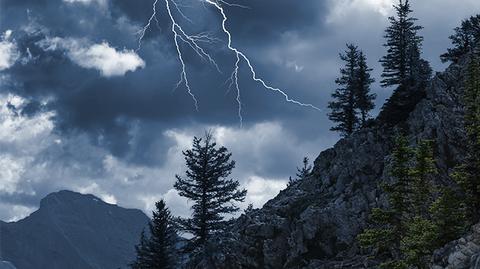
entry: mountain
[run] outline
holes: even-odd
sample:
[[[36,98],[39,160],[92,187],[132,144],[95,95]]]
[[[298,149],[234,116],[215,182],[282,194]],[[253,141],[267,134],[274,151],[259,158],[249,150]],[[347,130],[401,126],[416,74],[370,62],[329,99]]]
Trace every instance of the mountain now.
[[[344,268],[375,268],[375,262],[367,258],[368,253],[362,253],[357,244],[356,237],[367,225],[368,216],[372,208],[385,206],[386,196],[380,185],[385,182],[391,182],[390,171],[391,152],[395,133],[401,130],[407,133],[409,142],[412,146],[424,139],[435,140],[436,165],[440,174],[436,177],[437,183],[446,184],[453,183],[448,175],[464,154],[466,137],[463,126],[463,108],[461,100],[466,64],[464,60],[452,65],[444,72],[436,74],[425,90],[409,89],[413,91],[420,91],[418,100],[405,99],[408,103],[404,107],[410,109],[397,109],[396,113],[406,113],[396,122],[386,122],[378,119],[368,128],[364,128],[351,136],[341,140],[332,148],[322,152],[316,160],[311,176],[290,186],[260,209],[243,214],[236,222],[230,232],[235,239],[227,252],[234,255],[224,255],[219,267],[226,268],[313,268],[317,269]],[[448,249],[439,260],[447,260],[447,265],[437,268],[464,268],[462,267],[448,267]],[[387,102],[384,109],[397,100],[392,99]]]
[[[41,200],[40,208],[25,219],[11,223],[0,223],[0,260],[10,261],[18,269],[108,269],[126,268],[134,258],[134,247],[140,238],[140,234],[150,219],[141,210],[131,209],[126,209],[106,203],[92,195],[84,195],[69,191],[61,191],[50,194]]]

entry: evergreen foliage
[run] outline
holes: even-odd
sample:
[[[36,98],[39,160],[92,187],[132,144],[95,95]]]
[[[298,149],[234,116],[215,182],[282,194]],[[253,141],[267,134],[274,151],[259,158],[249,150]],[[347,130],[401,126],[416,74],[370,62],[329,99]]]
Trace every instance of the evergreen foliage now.
[[[427,269],[429,266],[430,257],[436,245],[435,242],[437,239],[437,230],[434,222],[427,218],[420,216],[415,216],[408,220],[405,233],[401,240],[400,250],[403,255],[404,260],[402,262],[407,265],[407,268]]]
[[[338,124],[330,130],[340,132],[343,137],[351,135],[357,128],[365,126],[369,117],[369,113],[374,107],[374,102],[376,95],[370,93],[370,86],[374,81],[370,74],[372,70],[368,67],[364,53],[358,49],[358,47],[352,44],[347,44],[347,49],[344,54],[340,54],[340,59],[345,62],[345,66],[340,69],[340,77],[335,80],[339,86],[332,95],[333,101],[329,102],[329,107],[331,111],[329,114],[329,119]]]
[[[445,54],[441,55],[441,58],[443,62],[451,61],[456,63],[463,56],[474,51],[480,44],[480,13],[479,15],[473,16],[468,19],[462,21],[461,26],[454,29],[454,34],[450,36],[451,41],[454,46],[453,48],[449,48]]]
[[[369,93],[371,92],[370,86],[375,80],[371,76],[371,72],[373,69],[369,68],[367,64],[367,60],[365,54],[360,50],[358,60],[358,68],[356,74],[355,100],[355,108],[359,110],[361,123],[362,126],[365,126],[369,117],[369,112],[375,108],[374,100],[376,99],[376,94]]]
[[[298,166],[297,169],[296,178],[289,177],[289,181],[287,186],[290,186],[297,182],[306,178],[309,176],[312,170],[312,166],[309,164],[309,160],[308,157],[304,157],[302,164],[303,166],[299,168]]]
[[[411,195],[411,203],[413,206],[412,210],[415,215],[425,217],[428,213],[431,202],[432,192],[431,176],[436,174],[436,170],[432,143],[434,141],[425,140],[420,142],[415,152],[415,162],[414,167],[411,172],[412,182],[409,192]]]
[[[385,32],[386,43],[384,45],[387,49],[387,53],[380,61],[384,69],[381,84],[385,87],[397,85],[407,88],[408,84],[415,77],[411,75],[419,64],[423,38],[417,34],[423,27],[416,25],[417,18],[411,17],[412,11],[408,0],[400,0],[398,5],[394,5],[396,16],[389,17],[390,25]]]
[[[307,178],[310,174],[312,170],[312,166],[310,165],[308,157],[304,157],[302,162],[303,166],[300,168],[297,167],[297,173],[296,175],[298,179],[303,179]]]
[[[240,185],[238,181],[231,179],[227,179],[235,166],[235,161],[231,160],[231,155],[225,147],[218,147],[210,133],[206,133],[205,138],[193,138],[193,148],[183,152],[187,166],[187,170],[184,177],[177,175],[177,180],[174,186],[181,196],[185,197],[194,202],[192,209],[192,217],[178,220],[179,228],[182,231],[193,235],[186,249],[198,256],[204,256],[210,254],[205,252],[206,248],[209,244],[212,237],[217,235],[222,232],[231,221],[225,219],[225,215],[231,214],[236,212],[240,209],[234,203],[244,201],[246,194],[246,190],[239,189]]]
[[[435,222],[437,239],[436,244],[436,248],[442,247],[447,243],[457,239],[466,231],[466,217],[464,204],[461,196],[454,191],[451,187],[443,187],[439,197],[432,205],[430,210],[432,218]]]
[[[331,109],[331,113],[327,116],[334,122],[339,123],[330,129],[333,131],[337,131],[341,133],[341,135],[345,137],[351,135],[357,127],[359,121],[358,119],[355,102],[356,75],[358,63],[359,52],[357,46],[351,44],[347,44],[347,49],[344,54],[340,54],[340,59],[345,62],[345,67],[340,69],[340,77],[335,80],[336,84],[340,86],[332,95],[334,100],[330,102],[328,107]]]
[[[464,220],[460,204],[461,200],[450,189],[444,188],[439,198],[434,203],[432,199],[433,195],[431,179],[436,173],[433,150],[432,141],[421,141],[415,150],[410,148],[405,137],[397,137],[393,153],[392,172],[395,182],[384,187],[389,199],[389,206],[385,209],[377,208],[373,209],[370,216],[371,226],[358,236],[361,246],[375,249],[377,258],[383,260],[381,268],[428,268],[430,256],[435,249],[447,242],[458,237],[464,229]]]
[[[149,224],[149,236],[146,235],[145,231],[142,232],[139,245],[136,246],[137,259],[131,266],[132,269],[171,269],[175,268],[174,255],[176,231],[173,225],[171,214],[163,200],[156,203],[156,209],[153,213],[152,221]]]
[[[453,177],[463,190],[465,197],[465,204],[469,221],[473,223],[479,220],[480,198],[480,64],[477,59],[472,59],[469,65],[464,95],[465,117],[464,116],[465,127],[467,134],[467,152],[465,157],[463,163],[456,168]]]
[[[378,118],[381,122],[391,126],[396,125],[406,120],[409,114],[425,96],[425,91],[432,74],[432,70],[429,63],[425,60],[421,58],[423,38],[418,33],[423,27],[416,25],[417,19],[411,16],[412,11],[408,0],[400,0],[398,5],[394,6],[397,15],[389,18],[391,26],[387,27],[385,37],[387,42],[383,45],[387,48],[387,53],[380,61],[384,69],[382,75],[383,80],[381,81],[382,87],[397,86],[392,95],[383,106]]]
[[[409,209],[407,193],[411,183],[410,172],[410,161],[413,151],[409,148],[407,139],[402,136],[396,137],[395,145],[392,156],[392,170],[391,174],[395,181],[394,183],[384,186],[384,189],[388,196],[389,205],[388,209],[374,208],[371,213],[370,218],[373,227],[367,229],[362,233],[358,237],[360,244],[365,247],[373,247],[377,252],[379,257],[384,257],[384,262],[382,266],[386,268],[403,268],[403,258],[400,251],[400,245],[401,239],[406,235],[406,225],[405,218]]]

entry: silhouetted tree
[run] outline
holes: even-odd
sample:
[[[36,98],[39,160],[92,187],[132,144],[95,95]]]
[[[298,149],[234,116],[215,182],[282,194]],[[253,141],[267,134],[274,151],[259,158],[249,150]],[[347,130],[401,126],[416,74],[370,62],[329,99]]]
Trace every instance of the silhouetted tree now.
[[[361,125],[365,126],[367,121],[369,117],[369,112],[375,108],[374,101],[377,95],[370,93],[370,88],[371,84],[375,81],[370,74],[373,69],[369,68],[367,64],[367,60],[365,55],[361,50],[359,53],[356,76],[355,95],[355,108],[359,110],[361,117]]]
[[[153,213],[152,221],[149,224],[149,236],[146,235],[144,231],[142,232],[140,242],[136,247],[137,257],[136,261],[130,266],[134,269],[171,269],[176,268],[174,255],[175,249],[176,231],[173,224],[171,214],[163,200],[156,203],[156,209]]]
[[[387,49],[387,53],[380,61],[384,69],[381,84],[385,87],[397,85],[405,87],[410,80],[412,71],[420,59],[421,49],[423,38],[417,34],[423,27],[416,25],[417,18],[411,17],[412,11],[408,0],[400,0],[398,5],[394,6],[397,15],[389,18],[390,26],[387,27],[385,37],[387,41],[384,45]]]
[[[329,119],[338,124],[330,129],[332,130],[340,132],[342,136],[346,137],[353,133],[356,128],[359,121],[357,114],[355,102],[356,92],[356,88],[357,78],[356,80],[359,52],[357,46],[351,44],[347,44],[347,49],[344,54],[340,54],[340,59],[345,62],[345,66],[340,69],[340,77],[336,79],[336,84],[339,86],[332,95],[334,100],[330,102],[328,107],[332,110],[329,114]]]
[[[297,167],[296,179],[291,177],[289,179],[288,186],[290,186],[299,181],[300,180],[307,178],[310,174],[312,170],[312,166],[309,163],[309,161],[308,157],[304,157],[302,164],[303,164],[302,167]]]
[[[453,48],[449,48],[445,54],[441,55],[441,58],[443,62],[451,61],[456,62],[463,56],[469,53],[474,51],[480,44],[480,13],[479,15],[473,16],[468,19],[462,21],[461,26],[454,29],[454,34],[450,36],[451,41],[454,46]]]
[[[177,180],[174,186],[181,196],[185,197],[194,202],[192,208],[193,212],[191,217],[186,219],[179,219],[179,229],[192,235],[186,249],[197,255],[208,255],[205,249],[212,237],[223,231],[230,222],[224,219],[226,214],[231,214],[237,212],[240,208],[233,203],[244,201],[246,194],[246,190],[240,188],[239,182],[231,179],[227,179],[235,166],[235,161],[230,160],[231,155],[225,147],[218,147],[214,141],[211,133],[206,133],[204,138],[193,138],[193,148],[183,152],[187,166],[187,170],[184,177],[177,175]]]

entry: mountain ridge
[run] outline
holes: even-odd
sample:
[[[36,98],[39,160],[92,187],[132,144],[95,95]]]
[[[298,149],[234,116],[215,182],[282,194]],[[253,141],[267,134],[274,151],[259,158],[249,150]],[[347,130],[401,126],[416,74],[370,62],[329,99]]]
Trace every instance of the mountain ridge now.
[[[137,209],[126,209],[106,203],[92,195],[85,195],[69,191],[60,191],[47,195],[40,203],[40,208],[29,216],[16,222],[6,223],[0,223],[0,230],[2,237],[0,259],[9,261],[19,269],[63,269],[67,268],[76,269],[110,269],[125,268],[135,257],[134,247],[138,241],[140,233],[147,225],[149,218],[141,211]]]

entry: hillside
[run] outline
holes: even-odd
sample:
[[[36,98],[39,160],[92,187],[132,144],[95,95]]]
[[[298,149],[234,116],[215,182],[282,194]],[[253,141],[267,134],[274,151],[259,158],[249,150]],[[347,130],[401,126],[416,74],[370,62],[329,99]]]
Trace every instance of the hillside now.
[[[61,191],[49,195],[41,200],[40,209],[21,221],[10,223],[0,223],[1,240],[0,245],[0,260],[10,261],[18,269],[110,269],[125,268],[134,258],[134,246],[139,241],[139,236],[149,219],[144,213],[139,210],[123,208],[105,203],[93,195],[84,195],[68,191]]]
[[[464,150],[463,111],[461,100],[465,69],[465,63],[451,65],[445,72],[436,74],[425,91],[420,94],[423,98],[416,104],[412,112],[404,111],[406,120],[391,126],[377,120],[373,126],[359,131],[348,138],[340,140],[334,147],[321,153],[316,160],[312,175],[308,178],[286,189],[260,209],[241,216],[232,231],[236,239],[230,253],[241,253],[232,255],[225,255],[225,264],[237,263],[239,268],[373,268],[376,263],[366,258],[358,247],[356,241],[356,235],[366,227],[367,217],[372,208],[385,205],[386,198],[379,186],[382,182],[390,182],[389,163],[393,137],[397,130],[406,130],[411,146],[423,139],[435,140],[436,165],[440,174],[435,178],[438,184],[450,184],[449,173],[458,161]]]

